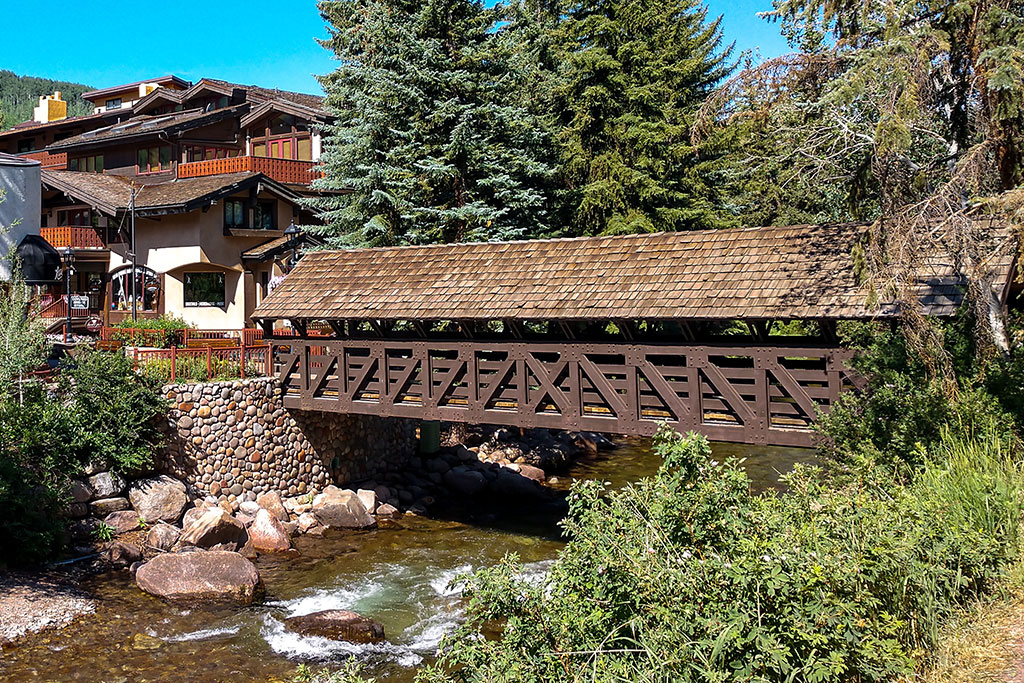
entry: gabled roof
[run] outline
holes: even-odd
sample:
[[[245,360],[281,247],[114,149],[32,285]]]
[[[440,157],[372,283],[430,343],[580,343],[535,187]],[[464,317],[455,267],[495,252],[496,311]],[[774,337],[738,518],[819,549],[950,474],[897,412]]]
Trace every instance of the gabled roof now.
[[[27,121],[17,124],[7,131],[0,131],[0,139],[6,136],[19,135],[38,129],[70,127],[84,123],[99,122],[107,118],[127,117],[132,111],[126,108],[121,110],[113,110],[92,114],[65,118],[54,121],[45,122]]]
[[[245,172],[174,180],[157,184],[140,185],[136,182],[135,212],[140,216],[174,213],[184,213],[198,209],[215,199],[241,191],[257,184],[282,198],[292,202],[298,201],[299,196],[283,185],[261,174]],[[128,211],[131,200],[131,179],[111,174],[55,170],[43,170],[42,185],[62,192],[109,215]]]
[[[139,115],[122,122],[90,131],[52,143],[45,149],[53,151],[104,144],[114,140],[125,140],[152,137],[162,133],[169,135],[213,124],[222,120],[239,116],[249,109],[247,103],[235,106],[209,111],[197,109],[157,116]]]
[[[240,119],[240,126],[246,127],[273,113],[286,113],[307,120],[326,120],[328,115],[325,111],[308,107],[284,100],[271,100],[253,106],[249,113]]]
[[[310,252],[253,314],[258,319],[502,320],[728,319],[861,319],[900,314],[893,300],[869,307],[868,292],[855,273],[851,250],[865,237],[869,227],[857,223],[682,232],[605,237]],[[919,297],[926,315],[950,316],[962,302],[965,282],[948,254],[934,253],[920,272]],[[986,264],[1000,293],[1006,289],[1016,249],[1005,226],[993,226],[993,248]]]
[[[158,78],[143,80],[125,84],[117,85],[106,88],[86,92],[82,94],[82,98],[88,101],[94,101],[103,98],[108,95],[115,94],[135,89],[144,84],[150,84],[154,83],[162,86],[173,84],[183,88],[189,87],[190,83],[182,78],[172,75],[168,75]]]
[[[153,103],[160,100],[180,104],[189,100],[205,90],[232,97],[238,92],[244,93],[246,102],[255,105],[273,101],[285,106],[299,107],[296,111],[290,113],[305,117],[323,117],[325,113],[323,106],[324,97],[320,96],[234,83],[217,79],[204,78],[197,82],[186,90],[181,91],[157,90],[138,101],[135,106],[136,111],[142,112],[150,108]]]
[[[238,84],[216,79],[203,79],[192,88],[196,88],[203,83],[213,86],[222,88],[226,93],[236,89],[245,90],[248,102],[262,102],[272,100],[283,100],[315,110],[322,111],[325,97],[321,96],[276,89],[265,88],[260,86]]]

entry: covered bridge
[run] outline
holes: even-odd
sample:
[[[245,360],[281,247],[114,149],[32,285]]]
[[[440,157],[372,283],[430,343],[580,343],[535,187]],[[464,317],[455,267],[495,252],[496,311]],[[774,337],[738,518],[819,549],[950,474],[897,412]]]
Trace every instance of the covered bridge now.
[[[851,354],[836,343],[835,325],[840,320],[894,318],[901,313],[895,301],[880,301],[869,307],[868,289],[857,279],[851,252],[867,233],[864,225],[836,224],[602,237],[311,252],[258,308],[254,316],[273,340],[287,406],[295,408],[451,421],[650,435],[663,420],[682,430],[696,429],[716,440],[809,446],[814,412],[829,407],[855,379],[844,364]],[[964,300],[965,282],[949,255],[936,253],[921,268],[918,289],[920,306],[927,315],[950,316]],[[984,265],[1002,302],[1008,293],[1015,250],[1005,229],[992,227],[993,248]],[[788,321],[802,321],[802,336],[785,335]]]

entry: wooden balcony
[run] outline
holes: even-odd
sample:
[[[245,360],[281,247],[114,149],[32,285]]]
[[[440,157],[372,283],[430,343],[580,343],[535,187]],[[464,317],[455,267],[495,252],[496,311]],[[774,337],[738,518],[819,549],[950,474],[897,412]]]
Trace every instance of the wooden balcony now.
[[[188,178],[232,173],[249,172],[261,173],[281,183],[307,185],[323,175],[316,162],[251,156],[234,157],[177,164],[177,178]]]
[[[41,236],[55,248],[59,250],[66,247],[70,247],[74,249],[106,249],[107,247],[103,240],[101,230],[86,226],[57,226],[53,227],[43,227],[40,232]]]
[[[18,156],[25,158],[33,159],[41,162],[43,169],[67,169],[68,157],[67,153],[58,153],[54,154],[44,151],[38,151],[19,154]]]

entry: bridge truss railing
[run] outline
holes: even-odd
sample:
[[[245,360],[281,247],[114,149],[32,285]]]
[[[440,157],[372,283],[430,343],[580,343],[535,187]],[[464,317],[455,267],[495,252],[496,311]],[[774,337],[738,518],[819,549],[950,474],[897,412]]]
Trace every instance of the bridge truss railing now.
[[[663,421],[683,431],[696,430],[715,440],[805,447],[813,443],[812,423],[818,411],[829,409],[843,390],[859,381],[846,367],[852,352],[835,346],[546,342],[514,342],[307,338],[272,340],[276,370],[289,408],[461,422],[651,435]]]

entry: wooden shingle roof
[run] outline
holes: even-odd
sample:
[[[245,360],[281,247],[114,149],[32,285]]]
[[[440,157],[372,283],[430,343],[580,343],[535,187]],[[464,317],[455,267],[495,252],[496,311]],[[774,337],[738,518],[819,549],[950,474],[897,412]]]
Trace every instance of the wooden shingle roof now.
[[[868,230],[863,224],[835,224],[665,233],[606,237],[310,252],[253,314],[260,319],[500,320],[712,319],[855,319],[898,314],[893,302],[868,307],[868,292],[855,275],[851,250]],[[948,256],[936,254],[921,275],[920,297],[927,315],[950,316],[963,299],[962,283]],[[999,228],[996,250],[986,262],[1001,293],[1007,284],[1015,251],[1005,229]]]

